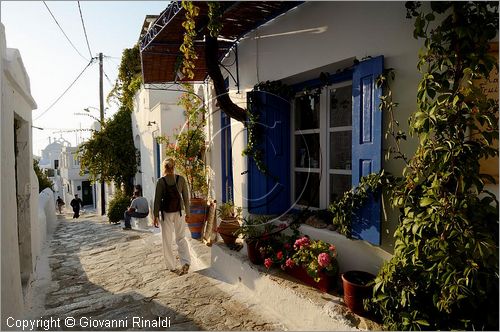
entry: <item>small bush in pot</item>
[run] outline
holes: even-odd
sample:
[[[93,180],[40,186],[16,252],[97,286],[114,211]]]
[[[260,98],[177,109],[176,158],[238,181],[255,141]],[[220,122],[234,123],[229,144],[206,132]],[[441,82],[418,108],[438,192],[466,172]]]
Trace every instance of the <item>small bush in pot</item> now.
[[[236,233],[240,227],[240,223],[239,220],[241,219],[242,207],[237,207],[231,202],[226,202],[218,207],[217,211],[218,215],[221,220],[217,230],[221,236],[225,244],[230,247],[234,246],[237,237]]]
[[[241,226],[236,234],[241,234],[246,241],[248,254],[250,261],[255,264],[262,264],[263,260],[263,256],[261,252],[261,248],[265,248],[270,241],[271,238],[278,228],[274,223],[272,217],[268,216],[260,216],[256,217],[244,218]]]

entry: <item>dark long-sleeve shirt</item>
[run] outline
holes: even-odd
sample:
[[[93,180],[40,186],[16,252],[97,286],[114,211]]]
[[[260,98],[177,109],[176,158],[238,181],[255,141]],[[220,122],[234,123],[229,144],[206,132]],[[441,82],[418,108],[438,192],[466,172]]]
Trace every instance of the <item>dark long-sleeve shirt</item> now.
[[[186,216],[190,216],[190,197],[188,187],[186,181],[184,177],[178,174],[179,177],[177,185],[177,189],[181,195],[181,210],[184,210]],[[161,197],[163,197],[165,190],[166,190],[164,181],[161,178],[157,180],[154,201],[154,207],[153,209],[154,217],[159,217]],[[166,175],[165,178],[168,185],[174,185],[176,181],[176,175]]]

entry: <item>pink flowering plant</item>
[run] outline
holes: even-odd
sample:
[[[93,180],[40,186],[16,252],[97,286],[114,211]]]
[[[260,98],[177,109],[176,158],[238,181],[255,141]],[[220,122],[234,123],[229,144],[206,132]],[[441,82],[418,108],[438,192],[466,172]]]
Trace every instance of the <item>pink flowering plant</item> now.
[[[306,269],[308,274],[317,282],[320,280],[320,273],[324,273],[327,275],[337,275],[338,271],[337,254],[335,246],[320,240],[310,240],[306,235],[297,239],[294,244],[294,249],[295,251],[293,255],[286,263],[286,267],[292,267],[296,265],[301,266]]]

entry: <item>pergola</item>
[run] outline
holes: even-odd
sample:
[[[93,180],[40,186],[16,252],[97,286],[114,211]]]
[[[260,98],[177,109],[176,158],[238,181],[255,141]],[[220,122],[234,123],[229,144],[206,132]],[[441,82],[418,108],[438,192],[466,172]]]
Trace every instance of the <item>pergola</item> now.
[[[189,79],[179,77],[178,73],[182,60],[182,54],[179,49],[183,41],[184,29],[181,25],[185,18],[185,11],[182,7],[181,1],[173,1],[153,22],[149,30],[143,29],[141,36],[140,45],[143,79],[144,84],[154,84],[184,81]],[[297,6],[303,2],[275,1],[250,1],[230,2],[220,1],[223,13],[222,20],[223,26],[218,38],[219,52],[220,61],[242,37],[259,26]],[[204,81],[207,76],[207,66],[205,62],[205,50],[204,35],[208,22],[208,2],[194,2],[200,9],[200,14],[196,19],[196,27],[198,34],[195,40],[195,49],[199,57],[195,61],[194,78],[188,81]]]

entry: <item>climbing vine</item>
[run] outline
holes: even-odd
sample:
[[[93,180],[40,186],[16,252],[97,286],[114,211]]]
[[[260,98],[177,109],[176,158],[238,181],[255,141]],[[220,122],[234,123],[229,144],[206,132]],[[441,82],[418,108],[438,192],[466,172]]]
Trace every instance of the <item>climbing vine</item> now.
[[[183,43],[179,48],[183,55],[182,64],[182,73],[190,79],[194,79],[194,71],[195,65],[194,61],[198,58],[194,45],[194,40],[196,36],[196,24],[195,20],[199,13],[200,9],[191,1],[182,0],[182,6],[185,11],[185,19],[182,23],[183,28],[184,26],[185,31],[183,39]]]
[[[256,107],[250,107],[247,111],[247,120],[246,124],[247,132],[247,147],[242,151],[242,155],[245,155],[253,159],[258,170],[264,174],[269,175],[269,171],[264,159],[263,139],[265,134],[264,131],[265,127],[259,122],[259,115],[255,112],[250,111],[255,108],[259,108],[258,104],[259,100],[251,95],[249,101],[251,106],[253,103]],[[268,81],[259,83],[254,86],[253,91],[262,91],[277,96],[286,100],[290,100],[293,96],[293,90],[289,86],[284,84],[280,81]]]
[[[209,19],[208,28],[212,37],[217,38],[222,28],[222,8],[220,2],[216,1],[209,1],[208,4],[208,15]]]
[[[119,101],[120,107],[124,107],[129,110],[133,110],[133,103],[134,97],[138,90],[139,90],[142,83],[142,74],[139,44],[135,44],[133,48],[127,48],[123,50],[120,65],[118,71],[118,77],[112,89],[107,97],[107,103],[114,99]]]
[[[484,2],[432,2],[428,12],[422,9],[420,3],[407,3],[408,16],[415,19],[414,37],[424,39],[424,47],[419,56],[418,68],[423,75],[417,91],[417,110],[411,118],[409,133],[418,137],[419,145],[414,156],[409,159],[403,173],[403,182],[393,190],[392,204],[403,212],[395,234],[394,256],[381,270],[375,281],[373,307],[382,315],[386,328],[399,330],[414,329],[448,330],[455,329],[465,330],[476,329],[498,330],[498,200],[483,187],[490,179],[480,174],[479,158],[498,156],[498,149],[493,148],[493,142],[498,139],[498,102],[487,98],[481,90],[473,85],[474,79],[485,79],[497,64],[488,54],[488,42],[498,33],[498,3]],[[438,25],[434,21],[438,15],[443,18]]]

